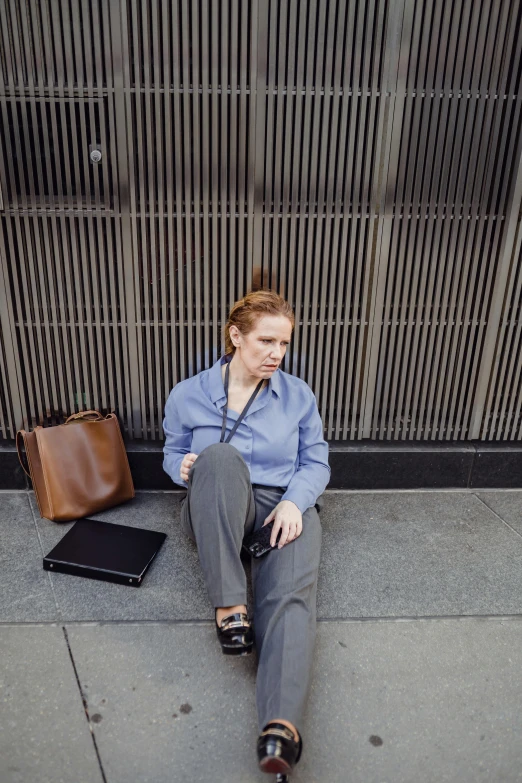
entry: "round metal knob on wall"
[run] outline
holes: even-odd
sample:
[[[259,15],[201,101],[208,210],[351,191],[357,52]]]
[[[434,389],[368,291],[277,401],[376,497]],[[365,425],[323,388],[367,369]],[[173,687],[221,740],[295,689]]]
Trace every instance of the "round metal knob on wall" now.
[[[95,163],[99,163],[100,162],[102,158],[102,154],[101,150],[97,149],[93,149],[90,153],[90,158],[91,162]]]

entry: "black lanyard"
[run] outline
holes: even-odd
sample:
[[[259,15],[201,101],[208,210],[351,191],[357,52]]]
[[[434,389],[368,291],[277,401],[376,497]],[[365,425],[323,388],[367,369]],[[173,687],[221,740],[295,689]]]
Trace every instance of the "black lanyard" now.
[[[262,386],[264,381],[262,379],[256,387],[253,393],[239,416],[227,438],[224,438],[226,430],[227,416],[228,393],[229,375],[229,363],[227,363],[225,374],[225,382],[224,386],[226,398],[225,405],[223,411],[223,418],[220,442],[229,443],[232,437],[235,433],[239,425],[245,416],[248,410]]]

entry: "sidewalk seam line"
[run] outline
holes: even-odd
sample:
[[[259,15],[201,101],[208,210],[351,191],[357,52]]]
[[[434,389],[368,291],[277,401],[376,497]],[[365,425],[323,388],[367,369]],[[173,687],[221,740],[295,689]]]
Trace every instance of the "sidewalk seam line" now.
[[[522,534],[519,532],[508,523],[483,500],[478,496],[475,491],[475,497],[492,513],[505,525],[513,532],[519,537],[522,538]]]
[[[42,555],[42,558],[45,557],[43,544],[37,522],[31,502],[30,495],[30,490],[26,490],[26,496],[27,500],[33,520],[39,543]],[[56,611],[58,616],[56,622],[59,623],[63,622],[62,615],[57,599],[51,573],[47,571],[47,576],[51,589]]]
[[[475,445],[473,448],[473,453],[467,479],[466,488],[471,489],[472,487],[473,477],[475,465],[477,454],[477,449]]]
[[[323,618],[317,618],[317,624],[340,623],[359,623],[410,622],[465,621],[522,621],[522,613],[520,614],[496,614],[486,615],[482,614],[470,615],[428,615],[416,616],[412,615],[384,616],[380,617],[372,616],[354,617],[356,616]],[[78,621],[70,620],[66,621],[68,626],[77,627],[132,626],[136,627],[143,626],[158,626],[173,627],[180,626],[213,627],[214,623],[212,619],[204,620],[187,620],[102,620],[98,621],[92,620]],[[64,627],[64,622],[8,622],[0,622],[0,629],[14,627]]]
[[[82,689],[77,669],[72,652],[67,632],[66,625],[61,625],[62,629],[76,680],[82,701],[86,717],[94,748],[98,762],[103,782],[103,783],[107,783],[107,779],[103,767],[101,758],[97,744],[96,739],[89,715],[88,704]]]
[[[398,488],[394,487],[382,488],[328,488],[324,490],[324,494],[342,493],[347,494],[395,492],[403,493],[408,492],[445,492],[449,493],[454,492],[459,492],[472,493],[475,489],[466,485],[465,487],[414,487]],[[182,490],[158,489],[142,489],[135,489],[136,494],[170,494],[185,497],[186,493]],[[522,487],[517,488],[506,488],[506,491],[522,491]],[[499,492],[504,488],[497,488]]]
[[[345,489],[327,488],[323,494],[344,494],[348,495],[357,494],[404,493],[461,493],[472,494],[478,491],[487,492],[517,493],[522,493],[522,487],[486,487],[433,487],[399,488]],[[170,494],[184,496],[183,490],[147,489],[136,489],[136,494]],[[27,494],[33,491],[30,489],[0,489],[0,495],[5,494]]]

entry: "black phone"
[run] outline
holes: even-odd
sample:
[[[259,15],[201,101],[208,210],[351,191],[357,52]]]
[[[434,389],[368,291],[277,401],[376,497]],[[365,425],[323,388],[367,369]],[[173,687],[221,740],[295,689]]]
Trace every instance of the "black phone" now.
[[[242,546],[244,550],[254,557],[258,558],[266,554],[274,548],[270,544],[270,538],[274,522],[274,519],[272,521],[255,532],[244,540]],[[280,530],[277,537],[276,547],[282,531]]]

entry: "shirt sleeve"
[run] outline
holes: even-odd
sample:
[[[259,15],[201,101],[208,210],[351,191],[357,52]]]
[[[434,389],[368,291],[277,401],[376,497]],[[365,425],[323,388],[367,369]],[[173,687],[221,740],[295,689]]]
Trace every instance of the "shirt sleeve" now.
[[[299,438],[298,467],[281,499],[293,501],[302,513],[315,504],[316,500],[326,487],[330,479],[331,472],[328,462],[328,445],[323,436],[323,426],[314,394],[312,394],[309,404],[299,423]]]
[[[188,483],[181,478],[180,473],[181,464],[185,454],[189,453],[192,441],[192,430],[182,423],[177,402],[175,398],[174,388],[170,394],[165,406],[165,416],[163,422],[163,428],[165,436],[163,468],[175,483],[188,488]]]

